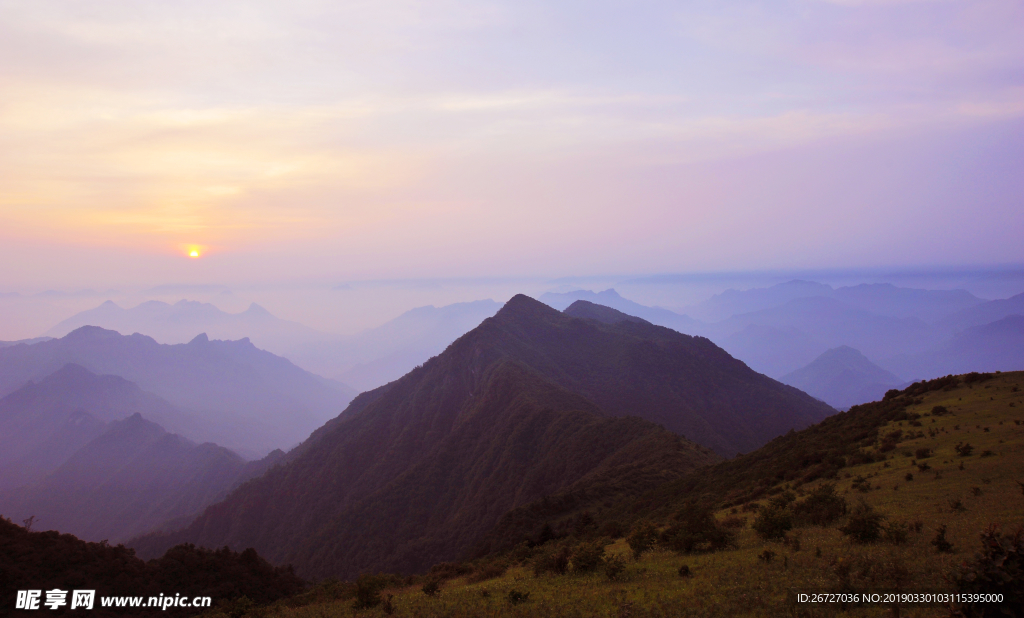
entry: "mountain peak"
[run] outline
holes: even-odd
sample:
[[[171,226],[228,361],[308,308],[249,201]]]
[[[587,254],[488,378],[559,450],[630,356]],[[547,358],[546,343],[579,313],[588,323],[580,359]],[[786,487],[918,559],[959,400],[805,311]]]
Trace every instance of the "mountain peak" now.
[[[629,322],[648,323],[646,320],[630,315],[609,307],[583,300],[577,300],[562,312],[566,315],[574,317],[592,319],[607,324],[615,324],[623,322]]]
[[[96,326],[86,325],[74,330],[66,335],[65,339],[72,341],[94,341],[112,339],[121,337],[120,333],[113,330],[109,330]]]
[[[558,311],[541,302],[523,294],[516,294],[496,313],[495,318],[503,320],[510,320],[517,321],[525,319],[540,319],[545,317],[556,316],[560,315]]]
[[[248,314],[254,315],[262,317],[273,317],[271,313],[261,306],[254,302],[252,302],[246,312]]]
[[[190,341],[188,345],[199,345],[204,344],[209,342],[209,338],[205,332],[199,334]]]

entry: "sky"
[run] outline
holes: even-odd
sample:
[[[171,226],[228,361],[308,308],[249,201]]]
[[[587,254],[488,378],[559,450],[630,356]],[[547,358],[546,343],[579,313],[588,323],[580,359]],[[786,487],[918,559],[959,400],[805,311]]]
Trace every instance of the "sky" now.
[[[449,277],[546,277],[778,269],[1020,265],[1024,217],[1024,5],[1017,0],[536,1],[434,0],[317,1],[0,0],[0,261],[0,292],[174,283],[244,285]]]

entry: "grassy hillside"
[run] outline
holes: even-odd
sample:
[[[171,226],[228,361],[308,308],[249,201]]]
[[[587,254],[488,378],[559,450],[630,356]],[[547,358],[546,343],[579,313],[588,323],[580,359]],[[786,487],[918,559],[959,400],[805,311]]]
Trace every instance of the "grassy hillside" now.
[[[947,616],[950,608],[939,605],[903,604],[896,610],[889,604],[812,605],[795,603],[796,592],[956,592],[958,575],[966,572],[982,548],[981,535],[992,523],[1001,527],[989,537],[1011,548],[1002,567],[1008,578],[1003,591],[1021,593],[1021,537],[1014,551],[1010,537],[1024,522],[1024,372],[945,379],[919,384],[804,431],[781,438],[758,451],[699,472],[642,497],[608,505],[590,521],[581,521],[570,535],[541,544],[544,538],[470,565],[443,565],[419,579],[363,578],[362,586],[322,583],[312,592],[268,609],[268,615],[298,618],[308,616],[596,616],[614,618],[701,616]],[[657,543],[637,559],[611,518],[632,511],[638,519],[648,516],[662,536],[700,518],[686,515],[686,500],[694,495],[715,506],[713,529],[733,531],[733,545],[720,551],[687,554],[670,550],[669,543]],[[800,524],[803,503],[830,484],[848,512],[827,525]],[[764,540],[752,526],[778,512],[789,514],[796,525],[779,540]],[[877,541],[852,541],[856,521],[870,520],[864,510],[880,515]],[[603,548],[606,561],[590,571],[576,573],[578,565],[587,566],[587,542]],[[1018,596],[1015,602],[973,608],[1020,616],[1024,609]],[[624,569],[612,580],[606,572],[610,556],[621,556]],[[371,600],[378,591],[383,601],[372,608],[354,609],[362,601]],[[439,580],[439,591],[429,596],[423,588]],[[801,469],[793,463],[801,453],[809,458]],[[824,468],[814,460],[819,451],[827,455]],[[942,529],[947,546],[937,540]],[[690,574],[679,575],[684,564]]]

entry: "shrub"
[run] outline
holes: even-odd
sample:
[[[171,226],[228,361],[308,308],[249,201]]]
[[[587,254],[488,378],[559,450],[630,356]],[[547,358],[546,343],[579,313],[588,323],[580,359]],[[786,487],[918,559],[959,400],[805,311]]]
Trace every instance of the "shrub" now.
[[[869,543],[878,539],[881,531],[881,524],[884,518],[881,514],[876,512],[872,506],[861,500],[851,513],[845,526],[838,529],[856,543]]]
[[[424,584],[421,589],[423,593],[430,597],[434,597],[439,593],[440,589],[440,582],[436,580],[430,580]]]
[[[571,560],[573,572],[580,573],[592,571],[600,567],[604,560],[605,549],[603,543],[599,541],[582,543],[576,547],[572,554]]]
[[[646,521],[641,521],[636,524],[627,538],[627,543],[631,549],[635,560],[639,560],[642,554],[650,550],[654,545],[658,538],[658,533],[653,523]]]
[[[676,516],[676,522],[670,526],[660,535],[659,542],[662,546],[683,554],[712,552],[726,548],[734,543],[734,533],[725,527],[720,526],[709,508],[703,507],[695,503],[689,503]]]
[[[427,575],[429,579],[440,581],[451,579],[469,574],[473,571],[473,567],[460,562],[446,562],[433,565]]]
[[[943,406],[934,406],[931,411],[932,416],[941,416],[946,414],[949,412],[947,408]]]
[[[684,564],[678,568],[678,573],[680,577],[688,577],[692,575],[691,569],[688,565]]]
[[[503,576],[507,569],[507,565],[499,562],[484,565],[473,572],[466,580],[470,583],[477,583]]]
[[[905,522],[891,521],[882,526],[885,540],[895,545],[905,544],[909,538],[909,533],[910,527]]]
[[[751,526],[760,537],[765,540],[775,540],[782,539],[785,535],[792,527],[792,519],[790,510],[787,508],[781,508],[775,505],[770,505],[761,509],[753,521]]]
[[[970,456],[975,448],[968,443],[964,443],[958,442],[955,448],[956,451],[960,456],[965,457]]]
[[[932,545],[936,547],[937,552],[942,553],[952,553],[953,549],[953,545],[946,539],[946,533],[947,529],[945,524],[938,526],[935,536],[931,542]]]
[[[766,564],[770,564],[774,558],[776,554],[772,551],[766,548],[762,553],[758,555],[758,559]]]
[[[565,574],[568,570],[570,558],[570,553],[568,547],[563,546],[546,551],[535,558],[533,568],[536,576],[549,572],[559,575]]]
[[[919,448],[915,450],[915,457],[918,459],[924,459],[932,456],[933,454],[932,449],[927,447],[922,447],[924,448]]]
[[[975,616],[999,615],[1003,608],[1024,608],[1024,588],[1020,584],[1024,579],[1024,529],[1018,529],[1014,534],[1002,534],[997,525],[990,525],[981,535],[982,549],[969,564],[965,563],[953,576],[952,581],[958,592],[968,594],[1001,594],[1004,601],[1000,604],[970,605],[961,605],[959,609],[962,615]]]
[[[512,605],[516,605],[528,601],[530,593],[528,592],[520,592],[514,589],[509,591],[507,598]]]
[[[847,503],[845,499],[837,494],[833,483],[826,483],[815,488],[807,498],[792,507],[794,523],[798,526],[805,526],[809,525],[824,526],[829,524],[846,514],[847,510]]]
[[[380,593],[382,589],[386,586],[386,581],[384,577],[378,575],[376,576],[364,573],[360,575],[356,582],[356,598],[353,604],[354,609],[366,609],[375,607],[381,604],[382,600]]]
[[[604,562],[604,570],[606,575],[609,579],[614,581],[618,579],[624,571],[626,566],[625,560],[621,555],[615,554],[606,558]]]

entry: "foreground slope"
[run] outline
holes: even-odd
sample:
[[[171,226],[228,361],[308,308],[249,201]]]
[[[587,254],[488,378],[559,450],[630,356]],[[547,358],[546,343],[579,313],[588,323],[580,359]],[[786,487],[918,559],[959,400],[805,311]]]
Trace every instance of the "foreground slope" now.
[[[431,576],[446,579],[435,596],[424,595],[421,579],[410,585],[393,579],[381,592],[390,597],[387,610],[371,614],[353,609],[350,598],[333,601],[321,596],[318,605],[277,609],[284,618],[314,615],[387,615],[429,618],[448,616],[658,616],[687,617],[744,616],[883,617],[1024,616],[1024,495],[1024,372],[952,376],[910,386],[882,401],[859,406],[808,429],[779,438],[758,451],[701,470],[640,497],[630,497],[609,508],[599,502],[588,507],[595,519],[589,527],[565,526],[551,518],[555,538],[483,558],[474,563],[435,569]],[[692,500],[715,508],[714,523],[733,532],[732,544],[715,552],[673,550],[667,530],[685,519]],[[922,603],[897,597],[897,601],[797,603],[795,593],[856,594],[924,593],[1001,594],[1000,600],[971,604]],[[653,547],[637,559],[623,534],[634,521],[651,520],[659,533]],[[847,506],[831,520],[814,523],[795,517],[812,497],[832,494],[831,502]],[[753,525],[762,512],[787,514],[793,527],[777,540],[764,539]],[[606,556],[595,569],[576,569],[596,544]],[[878,538],[857,537],[866,513],[876,518]],[[569,556],[562,575],[549,569],[551,555]],[[622,560],[612,579],[605,568],[617,558]]]

